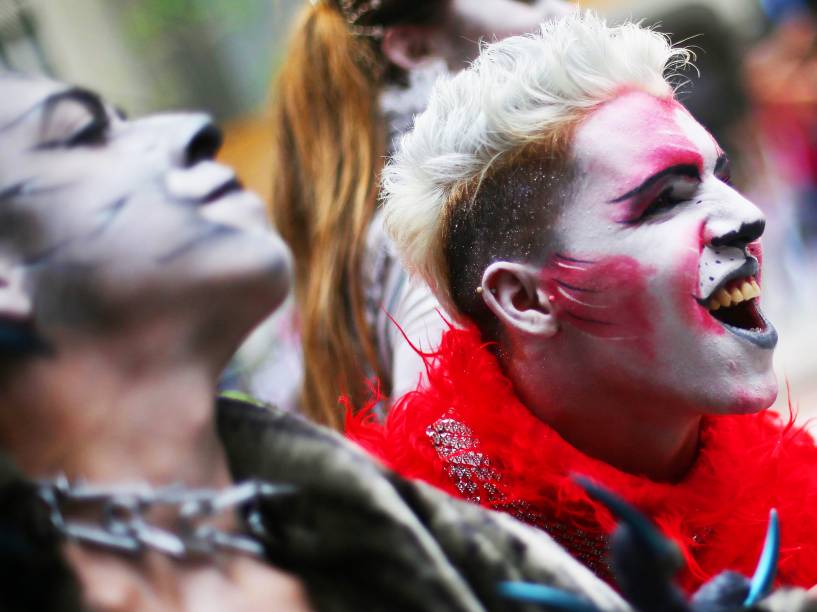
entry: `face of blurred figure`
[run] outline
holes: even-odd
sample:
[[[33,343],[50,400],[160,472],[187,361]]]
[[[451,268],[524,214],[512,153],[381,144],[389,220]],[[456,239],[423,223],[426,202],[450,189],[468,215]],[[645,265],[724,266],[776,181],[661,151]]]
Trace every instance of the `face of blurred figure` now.
[[[647,396],[672,398],[704,413],[751,412],[768,407],[776,396],[777,386],[771,359],[778,335],[759,310],[760,257],[759,239],[765,225],[762,213],[728,184],[728,161],[710,134],[674,100],[663,100],[641,92],[628,92],[603,105],[580,124],[575,134],[573,160],[577,178],[552,227],[554,253],[537,273],[540,289],[547,297],[559,328],[550,341],[552,359],[572,360],[571,368],[608,391],[622,386],[651,392]],[[559,393],[551,387],[542,394]]]
[[[241,190],[232,171],[211,161],[220,141],[218,134],[204,115],[163,115],[127,122],[89,91],[49,81],[4,75],[0,80],[3,94],[0,104],[0,252],[3,278],[0,287],[0,308],[3,318],[29,319],[42,332],[50,327],[115,325],[172,314],[194,317],[231,298],[258,300],[259,317],[271,310],[283,297],[289,283],[289,258],[283,243],[266,229],[261,202],[253,195]]]
[[[478,55],[480,42],[499,40],[509,36],[533,32],[545,21],[562,16],[573,10],[573,5],[562,0],[540,0],[533,2],[514,0],[450,0],[446,17],[440,23],[428,28],[397,27],[387,30],[382,46],[385,57],[408,74],[408,86],[389,87],[382,93],[380,101],[389,128],[391,145],[395,146],[400,136],[411,128],[415,116],[426,108],[433,84],[441,76],[447,76],[465,68]]]
[[[451,70],[459,70],[463,68],[479,54],[479,41],[489,41],[500,40],[510,36],[533,32],[538,28],[541,23],[564,15],[573,10],[573,5],[561,0],[539,0],[531,2],[516,0],[451,0],[449,16],[443,32],[439,47],[443,56]]]

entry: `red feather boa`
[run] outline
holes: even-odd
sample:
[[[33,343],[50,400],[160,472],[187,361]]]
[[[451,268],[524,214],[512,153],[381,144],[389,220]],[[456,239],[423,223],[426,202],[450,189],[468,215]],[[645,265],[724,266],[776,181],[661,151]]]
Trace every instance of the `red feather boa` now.
[[[569,477],[581,473],[610,488],[642,510],[679,545],[687,562],[679,581],[689,592],[726,568],[752,575],[763,543],[770,508],[777,508],[781,522],[782,542],[778,578],[780,584],[810,587],[817,583],[817,447],[809,434],[769,411],[749,416],[708,417],[703,427],[698,458],[682,482],[660,483],[615,469],[576,450],[520,403],[493,355],[481,343],[477,330],[449,330],[436,354],[426,356],[429,384],[401,398],[382,425],[367,411],[347,417],[347,435],[405,477],[424,480],[456,496],[468,498],[496,509],[512,510],[518,516],[546,529],[554,523],[585,535],[605,537],[615,524],[605,507],[590,499]],[[432,440],[434,424],[449,416],[466,427],[464,448],[441,455]],[[455,473],[458,456],[483,464],[475,485],[468,489]],[[552,534],[582,559],[582,546],[563,532]]]

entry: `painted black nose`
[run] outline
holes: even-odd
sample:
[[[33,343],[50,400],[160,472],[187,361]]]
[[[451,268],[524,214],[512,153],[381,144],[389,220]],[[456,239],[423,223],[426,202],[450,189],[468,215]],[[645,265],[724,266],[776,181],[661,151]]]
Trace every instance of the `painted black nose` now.
[[[200,162],[213,159],[220,149],[223,142],[223,136],[220,129],[211,123],[208,123],[192,136],[185,149],[185,167],[191,167]]]
[[[713,247],[728,247],[744,248],[749,244],[759,239],[763,234],[765,227],[765,220],[761,219],[748,223],[743,223],[738,230],[727,233],[721,236],[712,238],[711,243]]]

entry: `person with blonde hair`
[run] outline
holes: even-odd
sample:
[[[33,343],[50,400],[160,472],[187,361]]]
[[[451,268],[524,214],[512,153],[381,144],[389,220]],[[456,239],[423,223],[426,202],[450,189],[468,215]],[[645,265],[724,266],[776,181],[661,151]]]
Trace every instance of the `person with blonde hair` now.
[[[641,509],[678,543],[688,565],[681,582],[690,591],[725,568],[751,573],[771,508],[779,510],[784,541],[778,578],[783,582],[809,587],[817,582],[817,448],[808,433],[766,410],[778,394],[771,361],[778,334],[761,310],[763,214],[729,184],[729,160],[714,139],[675,99],[671,76],[691,59],[689,51],[671,46],[663,35],[630,22],[612,27],[590,12],[547,23],[536,35],[513,37],[485,47],[470,69],[437,83],[427,108],[384,173],[385,222],[407,267],[421,275],[450,314],[465,327],[445,332],[439,352],[427,358],[429,380],[397,402],[384,426],[360,418],[349,433],[405,476],[424,479],[456,495],[512,514],[549,532],[600,575],[607,576],[606,551],[613,522],[608,512],[572,482],[575,472],[596,479]]]
[[[567,11],[567,5],[558,0],[541,0],[533,3],[516,0],[313,0],[299,15],[273,94],[272,220],[295,255],[295,308],[302,341],[304,376],[299,408],[317,421],[339,428],[344,414],[337,400],[344,394],[358,405],[371,395],[370,379],[378,378],[385,396],[396,397],[415,386],[425,368],[415,352],[401,340],[403,332],[423,351],[434,348],[446,324],[435,299],[422,284],[410,284],[385,235],[377,208],[379,173],[386,155],[425,105],[431,85],[438,75],[461,69],[477,52],[480,38],[500,38],[534,29],[542,20]]]

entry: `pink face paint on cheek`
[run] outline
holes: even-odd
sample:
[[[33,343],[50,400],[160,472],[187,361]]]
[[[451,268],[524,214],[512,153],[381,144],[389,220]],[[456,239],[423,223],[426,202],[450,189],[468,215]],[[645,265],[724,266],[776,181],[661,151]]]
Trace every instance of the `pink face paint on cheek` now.
[[[595,260],[588,258],[579,258],[557,253],[542,271],[543,284],[552,300],[552,305],[561,321],[587,334],[627,346],[634,346],[649,359],[654,356],[647,284],[653,270],[627,256],[613,256]]]

